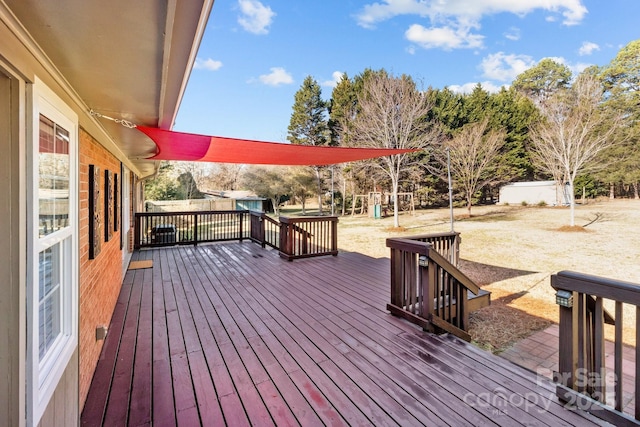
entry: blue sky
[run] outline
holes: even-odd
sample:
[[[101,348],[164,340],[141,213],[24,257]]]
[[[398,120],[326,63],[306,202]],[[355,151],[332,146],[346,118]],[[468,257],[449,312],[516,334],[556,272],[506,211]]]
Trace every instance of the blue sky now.
[[[285,141],[295,93],[306,76],[310,75],[321,85],[323,97],[329,99],[337,77],[345,71],[350,78],[368,68],[377,69],[384,68],[394,74],[407,73],[426,87],[449,88],[458,91],[469,91],[477,82],[490,92],[510,84],[515,76],[548,56],[567,65],[576,73],[590,65],[605,65],[613,59],[621,47],[640,37],[640,0],[387,0],[367,1],[345,0],[300,1],[282,0],[215,0],[213,8],[179,112],[174,130],[211,135],[269,141]]]

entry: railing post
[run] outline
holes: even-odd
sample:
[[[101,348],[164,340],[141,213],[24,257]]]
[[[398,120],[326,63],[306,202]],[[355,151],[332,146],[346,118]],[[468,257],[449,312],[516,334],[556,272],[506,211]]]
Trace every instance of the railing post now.
[[[337,241],[338,229],[338,219],[339,218],[335,217],[332,219],[331,228],[331,249],[333,257],[338,255],[338,245]]]
[[[239,232],[240,230],[240,235],[239,239],[241,243],[243,240],[243,229],[244,217],[244,213],[242,210],[239,215],[240,221]]]
[[[141,225],[141,215],[140,215],[136,213],[135,217],[134,232],[134,249],[136,250],[140,249],[141,241],[141,232],[142,234]]]
[[[398,249],[391,248],[391,253],[390,257],[391,265],[390,272],[391,294],[391,304],[400,307],[404,306],[403,296],[404,294],[401,264],[402,252]]]
[[[198,220],[199,214],[197,213],[196,212],[193,216],[194,220],[193,221],[193,242],[194,246],[196,246],[198,242]]]
[[[293,259],[293,233],[291,229],[291,225],[288,218],[284,217],[279,217],[280,227],[280,246],[279,250],[282,256],[286,258],[290,261],[294,260]]]
[[[429,259],[428,255],[422,255],[423,259],[421,262],[419,259],[419,285],[421,288],[422,303],[421,301],[422,309],[422,317],[426,319],[430,319],[430,316],[433,310],[433,304],[434,304],[432,288],[430,280],[431,274],[434,269],[435,264]]]
[[[460,246],[461,240],[460,233],[456,233],[454,237],[454,241],[452,251],[454,255],[454,262],[451,263],[455,266],[459,268],[460,250]]]
[[[574,389],[575,377],[578,367],[578,307],[568,307],[560,306],[559,319],[559,359],[558,368],[559,382],[567,388]],[[574,302],[578,303],[578,297],[577,292],[573,292],[573,298]],[[555,276],[551,276],[553,281]],[[565,397],[559,395],[560,398]]]

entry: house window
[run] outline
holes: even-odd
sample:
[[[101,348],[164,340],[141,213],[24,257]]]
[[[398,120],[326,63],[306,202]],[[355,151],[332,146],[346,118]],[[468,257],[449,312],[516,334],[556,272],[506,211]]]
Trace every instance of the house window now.
[[[70,135],[68,131],[47,117],[41,114],[39,118],[39,153],[38,158],[39,178],[39,234],[40,238],[69,226],[68,220],[69,216],[69,196],[70,158],[69,149]]]
[[[30,158],[33,174],[29,184],[33,209],[28,209],[31,214],[29,232],[33,243],[29,258],[30,272],[27,289],[28,302],[28,365],[29,373],[28,390],[32,398],[28,400],[29,424],[36,425],[40,419],[60,381],[77,347],[78,337],[77,206],[77,115],[38,80],[34,85],[33,95],[34,113],[33,141]]]
[[[39,253],[39,290],[38,294],[39,340],[39,361],[42,361],[62,332],[61,317],[61,284],[60,247],[58,244]]]

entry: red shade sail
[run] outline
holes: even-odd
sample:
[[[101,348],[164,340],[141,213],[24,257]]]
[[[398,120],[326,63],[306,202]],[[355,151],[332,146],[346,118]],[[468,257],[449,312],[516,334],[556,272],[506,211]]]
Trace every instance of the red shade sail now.
[[[197,161],[226,163],[277,165],[326,165],[342,163],[411,152],[417,150],[411,149],[346,148],[342,147],[321,147],[256,141],[194,134],[170,131],[152,127],[137,126],[137,129],[149,136],[157,145],[158,151],[152,160],[168,160]]]

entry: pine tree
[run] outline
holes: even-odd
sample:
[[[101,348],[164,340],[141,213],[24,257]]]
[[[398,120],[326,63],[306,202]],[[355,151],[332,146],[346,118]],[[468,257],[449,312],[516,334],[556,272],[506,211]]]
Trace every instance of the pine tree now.
[[[620,183],[634,186],[634,197],[639,199],[640,165],[640,111],[638,107],[640,103],[640,40],[635,40],[623,47],[609,65],[600,70],[599,76],[604,83],[608,98],[605,106],[614,114],[620,114],[625,117],[625,124],[617,129],[619,139],[623,141],[621,145],[613,147],[606,152],[606,160],[609,166],[599,176],[611,185],[610,198],[614,197],[615,184]]]
[[[571,79],[572,73],[568,67],[549,58],[545,58],[535,66],[525,71],[516,77],[512,84],[512,88],[537,101],[543,101],[549,97],[559,89],[567,88]]]
[[[327,104],[321,97],[321,89],[319,85],[311,76],[307,76],[303,82],[300,89],[295,93],[293,110],[288,128],[288,134],[287,138],[292,144],[322,146],[328,145],[329,140],[327,118]],[[324,168],[320,166],[312,166],[316,176],[317,191],[319,211],[322,215],[322,202],[323,178]]]

